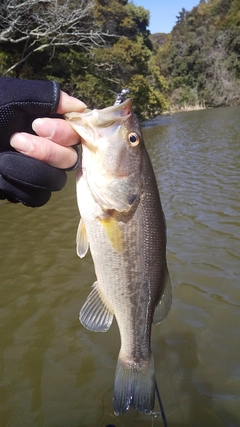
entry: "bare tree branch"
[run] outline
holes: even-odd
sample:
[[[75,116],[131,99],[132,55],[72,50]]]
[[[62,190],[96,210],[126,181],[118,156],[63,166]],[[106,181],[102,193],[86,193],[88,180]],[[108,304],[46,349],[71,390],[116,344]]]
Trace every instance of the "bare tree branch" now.
[[[5,75],[22,63],[35,52],[43,50],[50,47],[63,46],[79,46],[88,51],[94,46],[101,46],[104,42],[104,37],[108,34],[103,34],[94,22],[93,13],[95,4],[95,0],[1,0],[0,5],[0,43],[22,44],[22,53],[21,58],[6,71]]]

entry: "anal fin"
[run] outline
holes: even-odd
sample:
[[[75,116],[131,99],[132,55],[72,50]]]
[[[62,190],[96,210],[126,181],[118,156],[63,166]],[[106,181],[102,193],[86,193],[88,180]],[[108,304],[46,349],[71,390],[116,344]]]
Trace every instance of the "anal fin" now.
[[[83,326],[89,330],[97,332],[106,332],[110,327],[113,319],[113,315],[107,306],[102,300],[99,294],[98,289],[98,284],[96,281],[93,285],[93,289],[89,295],[87,299],[80,312],[79,319]]]

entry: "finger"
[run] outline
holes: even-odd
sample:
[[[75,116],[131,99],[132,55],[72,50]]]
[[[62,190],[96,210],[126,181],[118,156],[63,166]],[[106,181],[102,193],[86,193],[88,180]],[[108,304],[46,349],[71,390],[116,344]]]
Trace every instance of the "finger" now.
[[[59,104],[58,106],[57,113],[62,114],[68,113],[69,112],[73,112],[78,111],[76,112],[81,112],[85,110],[87,106],[81,101],[76,98],[73,97],[62,91],[60,91],[60,95]]]
[[[51,140],[60,145],[69,146],[77,144],[80,141],[79,136],[72,128],[68,123],[68,122],[62,119],[39,118],[33,121],[32,126],[33,130],[40,136],[47,139]]]
[[[52,166],[59,168],[66,169],[73,167],[77,161],[77,153],[73,148],[69,147],[65,147],[54,142],[50,140],[37,136],[26,133],[17,133],[12,136],[10,143],[13,148],[22,153],[47,163]]]

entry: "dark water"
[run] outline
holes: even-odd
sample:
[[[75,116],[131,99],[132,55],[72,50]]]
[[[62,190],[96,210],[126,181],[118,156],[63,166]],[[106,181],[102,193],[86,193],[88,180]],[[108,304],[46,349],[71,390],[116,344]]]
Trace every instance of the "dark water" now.
[[[155,359],[157,379],[169,427],[240,427],[240,185],[240,107],[184,113],[162,118],[151,127],[144,127],[145,141],[153,160],[168,226],[168,259],[173,288],[173,306],[167,319],[153,329],[152,346]],[[61,193],[55,194],[46,206],[35,210],[18,205],[1,205],[0,227],[1,239],[0,253],[1,265],[0,298],[0,427],[105,427],[108,423],[120,427],[163,426],[161,416],[153,420],[132,410],[120,417],[114,417],[112,407],[112,396],[115,367],[120,344],[117,326],[113,325],[109,332],[97,334],[83,329],[78,320],[78,313],[89,292],[95,278],[90,255],[80,261],[75,252],[75,236],[79,218],[76,205],[74,177],[72,172],[67,186]]]

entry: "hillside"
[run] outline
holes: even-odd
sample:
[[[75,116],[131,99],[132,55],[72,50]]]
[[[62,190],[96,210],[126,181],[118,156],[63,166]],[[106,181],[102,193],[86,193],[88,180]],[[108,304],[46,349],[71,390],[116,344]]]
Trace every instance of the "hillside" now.
[[[182,106],[188,104],[203,104],[207,106],[234,105],[240,103],[240,0],[201,0],[199,4],[190,11],[182,10],[177,18],[177,22],[165,44],[158,47],[155,41],[154,55],[156,62],[161,69],[161,73],[165,76],[169,86],[168,99],[172,105]]]

